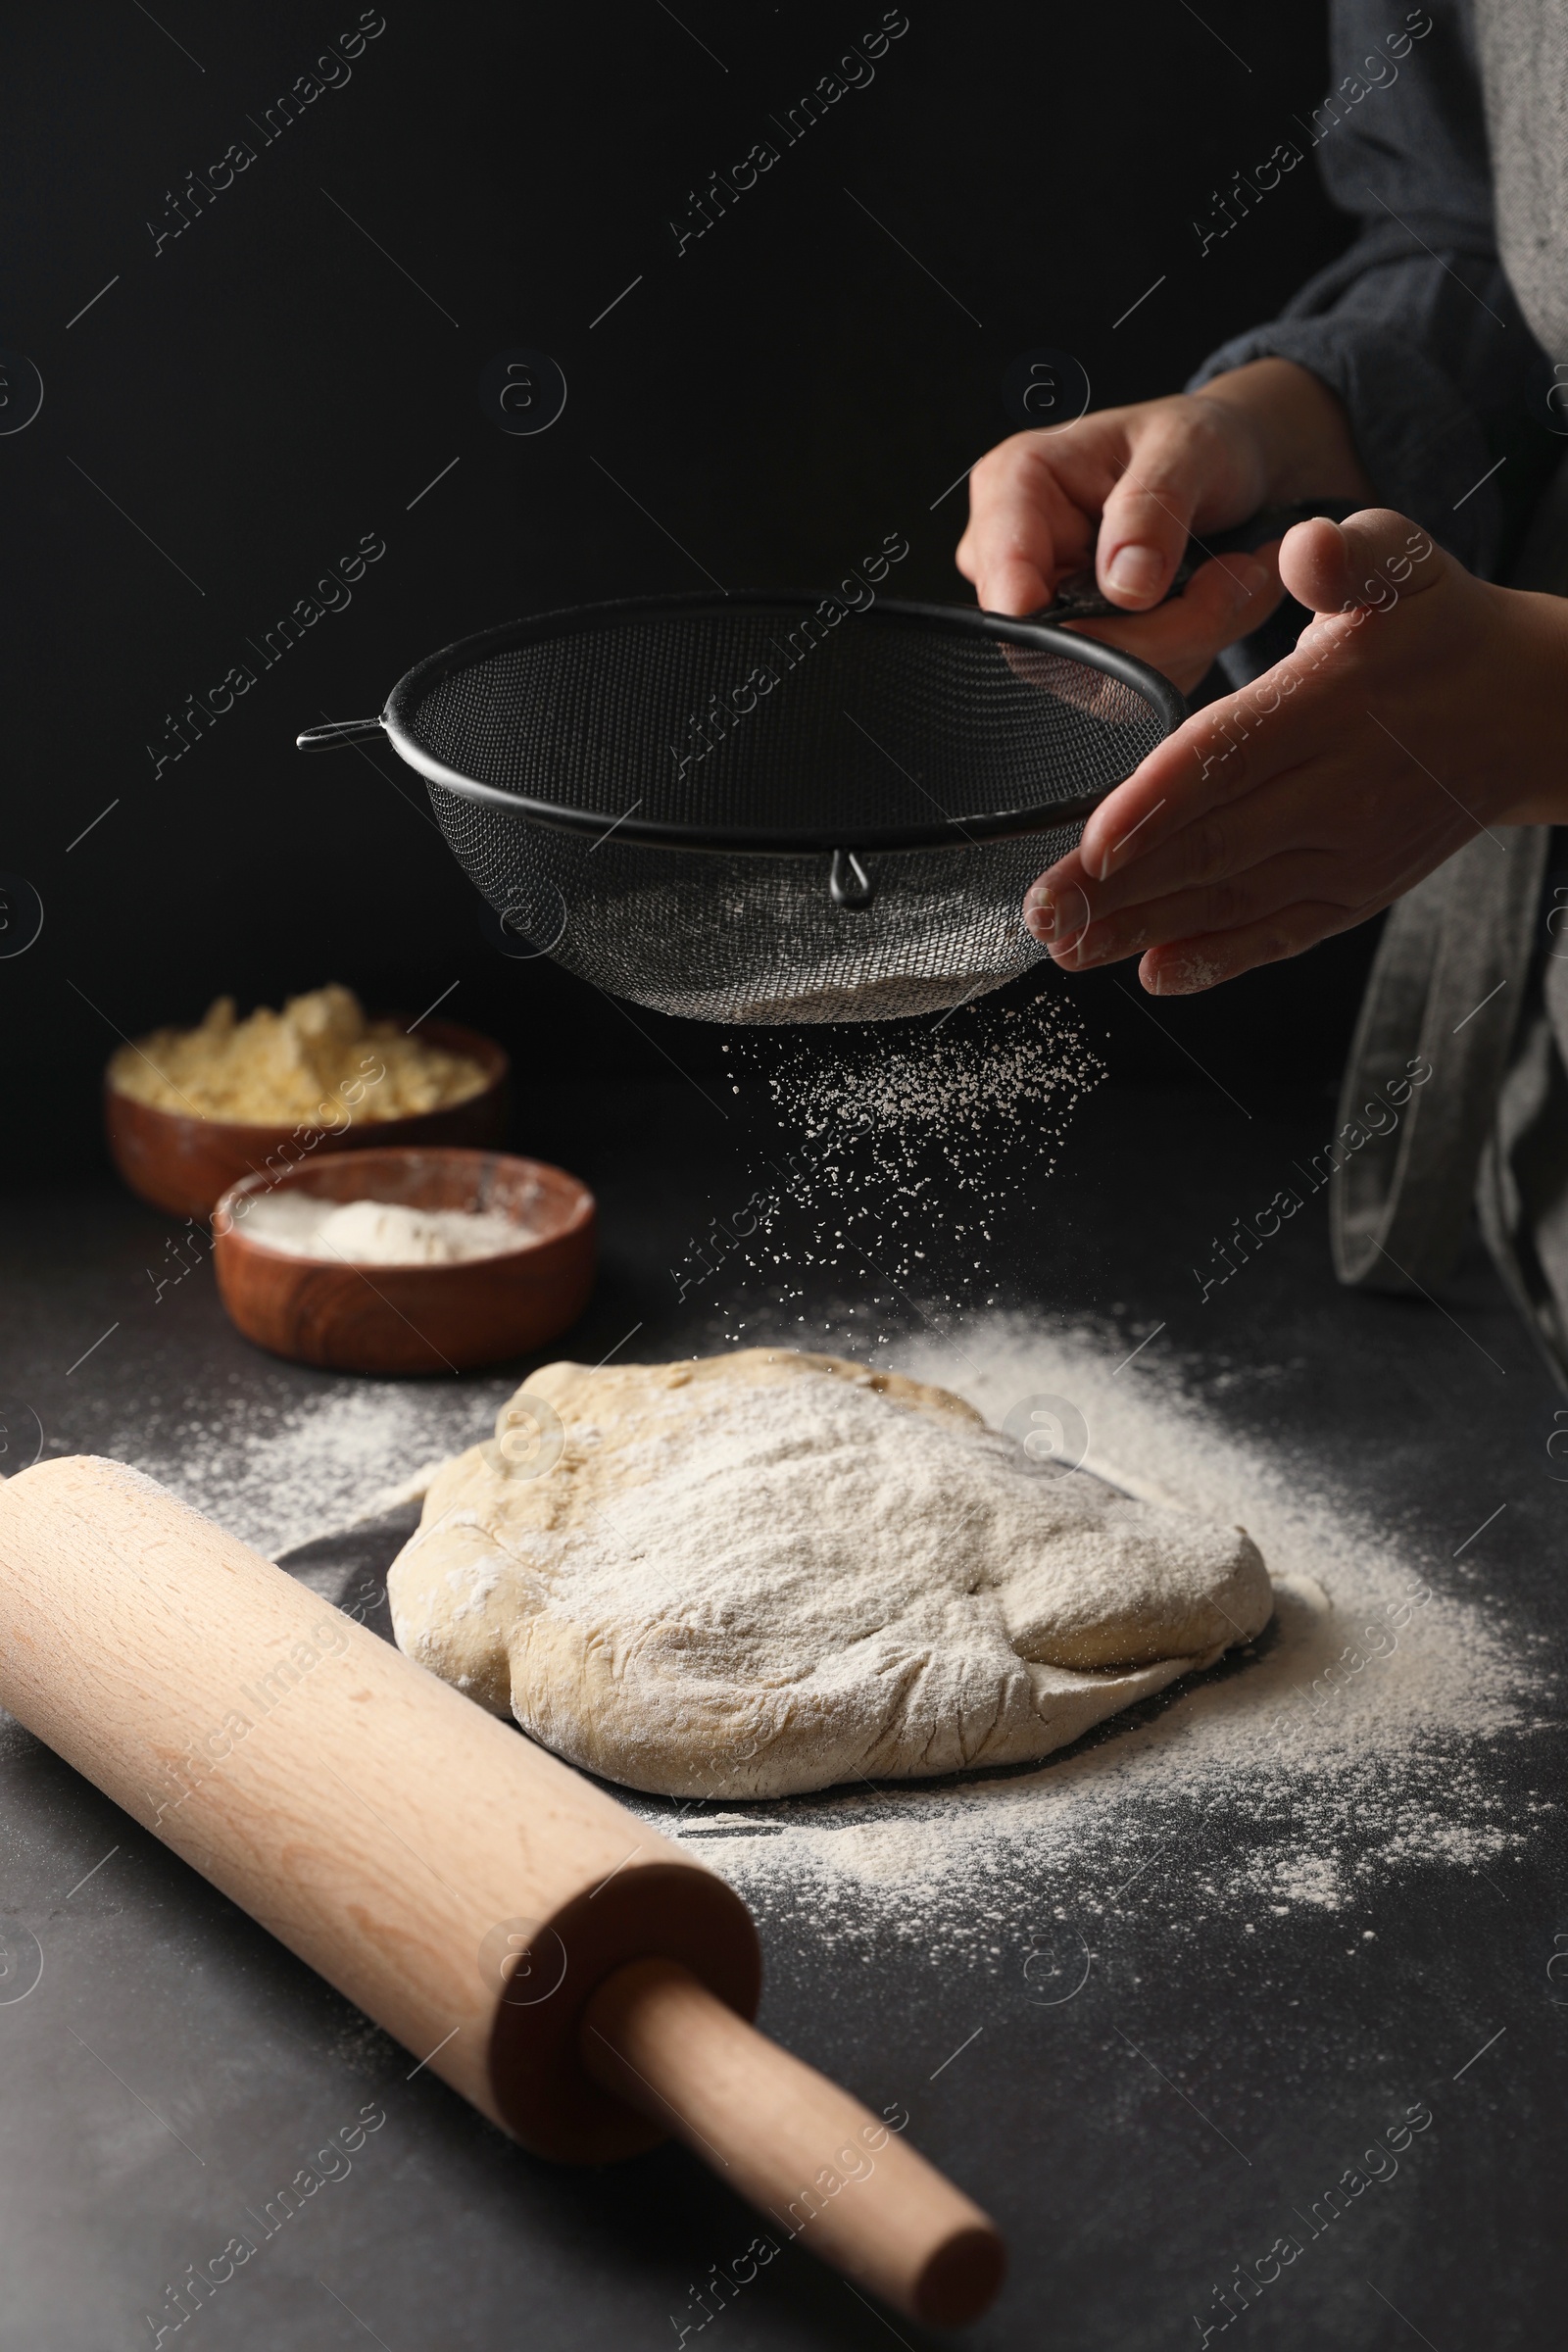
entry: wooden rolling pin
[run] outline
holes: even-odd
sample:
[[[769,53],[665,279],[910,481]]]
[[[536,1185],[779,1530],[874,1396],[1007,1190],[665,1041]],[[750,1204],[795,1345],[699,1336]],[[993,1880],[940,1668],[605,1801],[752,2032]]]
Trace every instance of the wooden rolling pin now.
[[[753,2029],[760,1973],[758,1937],[743,1901],[724,1882],[558,1761],[131,1469],[80,1456],[38,1464],[0,1485],[0,1703],[512,2135],[541,2154],[585,2163],[636,2153],[673,2132],[790,2235],[915,2319],[954,2326],[979,2315],[999,2286],[1005,2258],[996,2227],[879,2118]]]

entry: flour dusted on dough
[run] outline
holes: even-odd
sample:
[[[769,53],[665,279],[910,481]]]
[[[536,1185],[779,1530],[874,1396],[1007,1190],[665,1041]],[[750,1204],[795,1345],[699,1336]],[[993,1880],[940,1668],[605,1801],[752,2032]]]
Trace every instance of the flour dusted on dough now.
[[[590,1370],[559,1363],[531,1376],[520,1396],[546,1401],[561,1418],[565,1443],[544,1475],[513,1477],[493,1445],[473,1448],[442,1468],[427,1494],[421,1527],[393,1565],[387,1586],[397,1639],[406,1651],[572,1762],[638,1788],[678,1796],[772,1796],[866,1778],[912,1778],[1038,1758],[1260,1631],[1273,1607],[1268,1576],[1247,1535],[1128,1498],[1088,1475],[1038,1463],[949,1392],[833,1358],[759,1348],[695,1363]]]

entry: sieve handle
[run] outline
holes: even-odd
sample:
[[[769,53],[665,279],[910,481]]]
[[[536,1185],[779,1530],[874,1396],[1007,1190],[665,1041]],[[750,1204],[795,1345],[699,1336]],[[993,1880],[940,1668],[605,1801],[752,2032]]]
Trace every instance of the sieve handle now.
[[[1279,539],[1299,521],[1321,517],[1340,522],[1358,509],[1353,501],[1326,500],[1319,502],[1263,509],[1240,524],[1191,537],[1162,602],[1179,595],[1201,564],[1218,555],[1252,552]],[[1111,603],[1100,590],[1093,564],[1063,578],[1050,604],[1027,617],[1056,621],[1094,617],[1135,618],[1139,615]]]
[[[296,748],[306,752],[320,752],[380,737],[384,731],[382,718],[332,722],[301,732],[296,738]]]

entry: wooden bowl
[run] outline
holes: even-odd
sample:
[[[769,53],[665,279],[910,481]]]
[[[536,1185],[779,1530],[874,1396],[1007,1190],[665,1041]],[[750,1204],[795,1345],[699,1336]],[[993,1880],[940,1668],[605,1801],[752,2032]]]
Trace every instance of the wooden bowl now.
[[[421,1026],[429,1043],[470,1058],[486,1072],[485,1088],[456,1104],[400,1118],[380,1120],[353,1116],[344,1129],[243,1123],[165,1110],[122,1093],[105,1079],[105,1119],[109,1150],[120,1174],[133,1192],[154,1206],[186,1217],[208,1217],[220,1197],[251,1172],[275,1173],[294,1160],[318,1161],[324,1154],[408,1145],[486,1147],[499,1141],[505,1128],[510,1058],[498,1043],[462,1025],[432,1020]]]
[[[290,1170],[277,1178],[254,1173],[226,1190],[214,1211],[214,1260],[220,1294],[234,1324],[249,1340],[276,1354],[314,1366],[369,1374],[419,1374],[469,1369],[520,1354],[554,1339],[577,1318],[589,1298],[594,1275],[596,1205],[580,1180],[547,1163],[479,1150],[408,1148],[363,1150]],[[300,1256],[251,1240],[243,1228],[247,1200],[276,1189],[340,1202],[362,1198],[426,1208],[481,1209],[512,1216],[532,1236],[506,1252],[455,1264],[360,1266]]]

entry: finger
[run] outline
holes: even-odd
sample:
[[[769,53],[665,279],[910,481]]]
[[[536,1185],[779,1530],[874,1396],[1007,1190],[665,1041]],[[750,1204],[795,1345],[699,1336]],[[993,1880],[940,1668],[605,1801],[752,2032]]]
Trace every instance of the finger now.
[[[1195,814],[1146,855],[1117,863],[1108,877],[1093,877],[1064,858],[1030,887],[1026,906],[1043,918],[1034,935],[1047,940],[1065,935],[1066,924],[1047,914],[1047,902],[1067,903],[1075,890],[1089,908],[1072,927],[1075,932],[1117,913],[1246,877],[1271,858],[1290,856],[1342,857],[1366,794],[1356,786],[1356,770],[1342,757],[1312,759],[1272,778],[1268,788]],[[1368,870],[1381,866],[1369,843],[1359,853]],[[1204,927],[1228,927],[1218,919]]]
[[[1186,693],[1206,674],[1219,651],[1261,625],[1281,600],[1282,592],[1274,565],[1248,554],[1217,559],[1200,567],[1182,594],[1143,616],[1073,623],[1076,632],[1123,648],[1158,670]]]
[[[1303,654],[1300,648],[1239,692],[1205,707],[1152,751],[1137,769],[1092,812],[1078,846],[1085,875],[1102,881],[1124,864],[1147,855],[1209,809],[1237,801],[1278,775],[1329,750],[1335,734],[1335,704],[1323,653]],[[1355,628],[1354,615],[1319,624],[1339,636]]]
[[[1195,516],[1203,509],[1210,485],[1231,464],[1209,419],[1185,403],[1180,408],[1154,414],[1131,441],[1125,469],[1104,501],[1096,555],[1097,577],[1104,595],[1127,610],[1148,610],[1165,594],[1184,554]],[[1227,514],[1203,513],[1209,523],[1238,521],[1246,506]]]
[[[1069,858],[1032,884],[1024,897],[1022,914],[1025,927],[1038,942],[1054,952],[1069,946],[1081,936],[1093,919],[1093,904]]]
[[[1108,914],[1096,907],[1091,921],[1074,935],[1050,945],[1052,956],[1064,970],[1087,970],[1169,944],[1245,930],[1303,902],[1336,906],[1343,918],[1359,919],[1337,880],[1339,861],[1327,851],[1311,850],[1267,857],[1244,873],[1203,887],[1172,892]]]
[[[1030,886],[1024,905],[1025,927],[1046,946],[1079,945],[1081,966],[1098,959],[1102,943],[1118,956],[1187,930],[1236,928],[1250,910],[1228,895],[1232,887],[1246,889],[1272,860],[1291,858],[1291,895],[1354,906],[1359,921],[1399,896],[1463,843],[1475,823],[1464,807],[1446,792],[1431,793],[1425,774],[1389,758],[1390,744],[1373,726],[1366,741],[1349,741],[1271,776],[1266,787],[1194,815],[1149,854],[1117,863],[1106,879],[1090,874],[1075,849]],[[1375,805],[1387,821],[1369,829],[1366,816]],[[1134,919],[1111,933],[1102,927],[1126,912]],[[1163,805],[1157,805],[1150,826],[1163,821]],[[1195,906],[1193,893],[1208,894],[1205,906]]]
[[[1329,858],[1334,845],[1321,839],[1322,776],[1317,762],[1285,780],[1287,791],[1251,796],[1237,808],[1211,812],[1185,826],[1153,856],[1137,860],[1106,879],[1094,878],[1065,858],[1031,885],[1023,905],[1026,929],[1052,950],[1084,942],[1083,963],[1099,959],[1093,951],[1101,940],[1114,938],[1116,956],[1200,928],[1222,930],[1246,918],[1248,909],[1230,894],[1245,888],[1271,858]],[[1305,873],[1298,874],[1291,895],[1303,895]]]
[[[1348,928],[1359,918],[1330,905],[1309,902],[1286,908],[1245,928],[1162,945],[1144,955],[1138,976],[1147,993],[1168,996],[1198,994],[1263,964],[1297,956],[1318,942]]]
[[[1403,598],[1425,593],[1441,581],[1450,565],[1428,533],[1393,510],[1367,509],[1337,524],[1321,517],[1295,526],[1283,542],[1280,568],[1288,590],[1314,614],[1339,613],[1357,608],[1387,610]]]
[[[970,518],[956,556],[959,570],[975,586],[982,609],[1016,615],[1036,611],[1050,600],[1055,578],[1088,562],[1100,502],[1114,476],[1114,463],[1095,456],[1107,435],[1085,431],[1087,420],[1074,431],[1085,438],[1085,447],[1070,458],[1058,436],[1035,432],[1018,435],[986,454],[969,477]],[[1060,476],[1070,468],[1074,480],[1069,490]]]
[[[1050,602],[1053,570],[1051,534],[1043,527],[1037,532],[1033,525],[1040,517],[1020,526],[1019,545],[989,544],[970,565],[962,560],[969,541],[959,542],[959,568],[974,586],[981,610],[1018,618],[1039,611]]]

